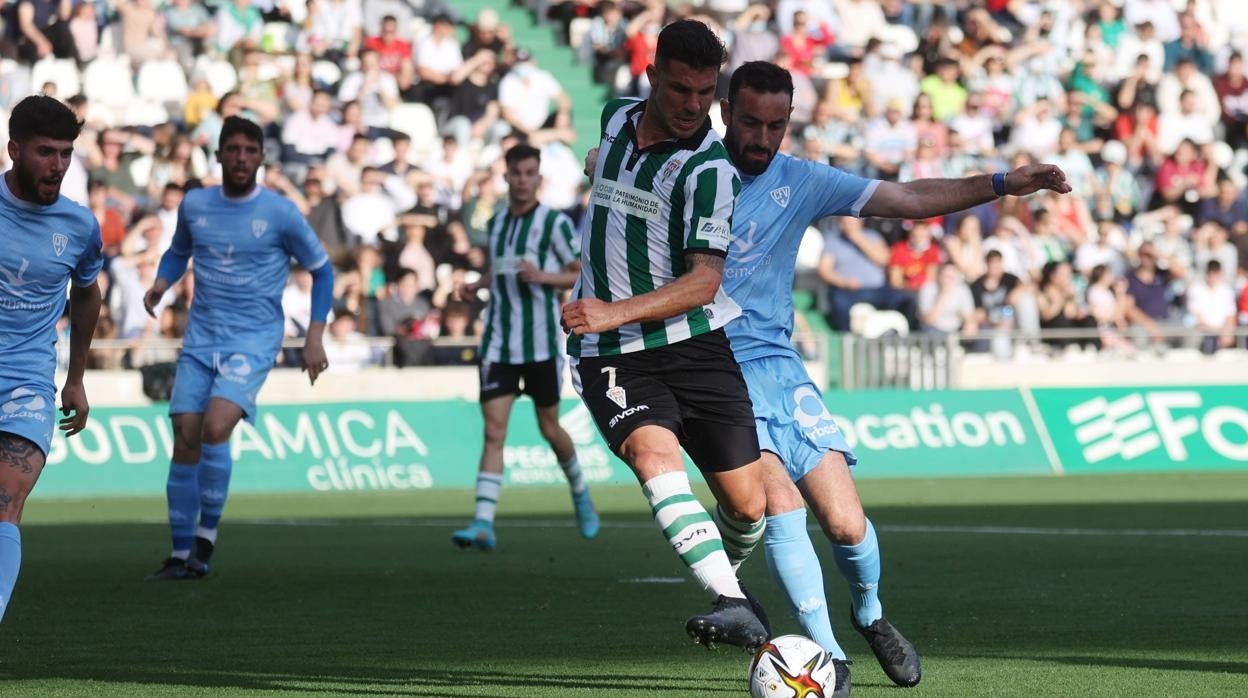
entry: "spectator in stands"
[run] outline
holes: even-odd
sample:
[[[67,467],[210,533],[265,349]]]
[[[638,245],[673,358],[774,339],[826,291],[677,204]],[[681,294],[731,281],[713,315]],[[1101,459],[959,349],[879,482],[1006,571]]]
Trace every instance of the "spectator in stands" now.
[[[594,81],[603,84],[609,84],[613,82],[619,69],[627,63],[628,55],[626,44],[627,38],[623,13],[618,5],[610,0],[600,3],[598,16],[592,19],[589,29],[584,39],[584,47],[573,47],[580,49],[582,54],[592,59]]]
[[[1198,225],[1211,221],[1215,221],[1228,230],[1238,232],[1248,232],[1248,203],[1244,198],[1243,193],[1233,180],[1228,177],[1222,177],[1217,183],[1217,197],[1206,197],[1201,202],[1195,219]]]
[[[1003,216],[999,220],[992,236],[985,240],[983,248],[987,252],[996,251],[1001,254],[1005,271],[1024,280],[1033,280],[1038,277],[1041,266],[1044,262],[1043,252],[1039,250],[1031,233],[1019,220],[1010,216]]]
[[[367,166],[362,168],[359,190],[345,199],[341,210],[343,224],[348,234],[359,240],[362,245],[371,246],[379,244],[380,239],[391,240],[397,239],[398,225],[394,200],[382,189],[386,175],[378,168]]]
[[[900,311],[913,328],[917,326],[917,302],[914,294],[889,285],[886,270],[890,257],[889,247],[879,233],[866,227],[860,219],[847,217],[827,221],[836,226],[826,231],[823,255],[818,266],[818,276],[828,286],[829,322],[833,329],[844,332],[849,330],[849,310],[856,303],[866,303],[878,309]]]
[[[404,243],[393,263],[401,270],[411,271],[415,276],[416,287],[419,292],[431,292],[437,287],[436,268],[434,260],[425,245],[425,240],[427,231],[424,225],[410,222],[402,226],[404,239]]]
[[[100,134],[98,139],[99,155],[89,173],[90,179],[100,181],[108,187],[109,198],[116,202],[125,215],[129,215],[136,207],[140,207],[146,202],[146,191],[135,182],[133,168],[136,161],[145,155],[150,155],[155,147],[152,141],[137,134],[115,129],[107,129]]]
[[[976,316],[979,326],[984,330],[998,329],[1009,330],[1017,328],[1033,331],[1039,328],[1034,292],[1031,284],[1006,271],[1002,254],[996,249],[985,254],[984,263],[985,273],[970,285],[976,309]]]
[[[923,285],[918,294],[918,310],[921,327],[924,331],[944,335],[960,335],[965,338],[973,337],[979,330],[972,293],[956,265],[948,261],[940,266],[938,275]]]
[[[326,163],[326,170],[329,177],[328,181],[322,179],[322,185],[327,185],[327,194],[337,195],[344,200],[360,191],[363,172],[371,163],[370,158],[372,143],[368,136],[356,133],[346,151],[333,154]]]
[[[393,15],[387,15],[382,18],[380,35],[368,37],[363,44],[365,48],[375,51],[378,55],[380,68],[384,71],[394,76],[399,74],[402,64],[412,59],[413,51],[412,45],[399,35],[398,19]]]
[[[1213,122],[1209,122],[1207,115],[1199,113],[1196,93],[1186,88],[1181,94],[1177,111],[1163,111],[1159,119],[1159,146],[1163,152],[1174,152],[1182,140],[1189,140],[1198,145],[1206,145],[1212,143],[1214,139]]]
[[[1150,335],[1156,343],[1164,340],[1163,329],[1177,326],[1171,289],[1172,278],[1165,270],[1158,268],[1155,247],[1151,242],[1143,242],[1137,251],[1138,263],[1126,276],[1126,293],[1130,303],[1127,308],[1127,319]]]
[[[470,28],[470,39],[464,44],[462,52],[465,59],[484,50],[492,52],[499,64],[508,68],[513,64],[515,46],[511,39],[510,28],[501,23],[497,12],[492,7],[480,10],[475,23]]]
[[[1224,140],[1234,149],[1248,148],[1248,80],[1245,76],[1244,57],[1239,51],[1233,51],[1228,59],[1226,72],[1214,78],[1213,85],[1219,99],[1221,108],[1221,121],[1224,131]]]
[[[570,124],[571,100],[558,82],[548,71],[541,69],[528,51],[521,49],[516,55],[517,63],[499,83],[499,101],[502,116],[514,130],[531,138],[539,131],[547,129],[566,129]]]
[[[861,60],[853,59],[847,64],[848,68],[844,77],[829,80],[824,88],[823,101],[831,105],[837,118],[855,125],[865,118],[873,118],[876,114],[874,88]]]
[[[360,69],[346,76],[342,81],[338,96],[344,102],[357,102],[361,110],[361,120],[368,127],[382,129],[388,127],[391,112],[399,103],[399,88],[393,75],[382,70],[380,55],[374,49],[365,49],[360,54]]]
[[[61,0],[20,0],[13,4],[14,9],[11,14],[7,14],[6,32],[15,45],[18,61],[29,64],[48,56],[59,58],[76,58],[74,41],[68,25],[72,3]]]
[[[871,96],[872,104],[865,108],[865,115],[870,119],[886,110],[888,104],[896,101],[903,105],[913,104],[921,92],[918,79],[913,70],[902,64],[903,53],[901,49],[892,44],[882,44],[879,49],[879,60],[874,70],[870,71],[872,79]],[[868,70],[864,62],[864,71]]]
[[[262,37],[263,29],[263,19],[259,10],[252,4],[251,0],[225,0],[216,11],[215,45],[218,51],[230,55],[236,65],[240,62],[242,50],[258,48]]]
[[[1045,97],[1037,100],[1033,103],[1018,110],[1014,118],[1014,126],[1011,133],[1011,144],[1016,150],[1028,153],[1038,158],[1046,158],[1057,151],[1062,127],[1061,123],[1054,114],[1053,105],[1049,98]]]
[[[757,3],[749,6],[734,18],[731,28],[733,40],[729,48],[729,59],[725,70],[729,75],[738,67],[747,62],[758,60],[771,60],[780,50],[780,40],[771,27],[772,10],[767,4]]]
[[[167,47],[164,24],[159,21],[160,16],[150,0],[117,0],[116,7],[120,19],[121,52],[129,57],[135,67],[164,53]]]
[[[308,221],[325,248],[331,260],[334,260],[336,266],[343,266],[341,262],[343,253],[350,245],[349,238],[342,220],[341,210],[335,197],[326,195],[321,178],[310,175],[304,182],[304,191],[309,210],[307,214]]]
[[[1185,59],[1190,60],[1199,71],[1206,74],[1211,74],[1213,70],[1213,55],[1206,49],[1208,37],[1193,14],[1185,13],[1179,16],[1179,37],[1166,43],[1164,47],[1164,70],[1169,71],[1176,69],[1178,62]]]
[[[919,83],[921,91],[930,98],[933,118],[942,122],[949,120],[962,112],[969,93],[959,81],[959,66],[955,60],[943,60],[937,64],[935,74],[927,77]]]
[[[471,245],[476,246],[484,246],[488,244],[489,235],[488,222],[499,209],[502,203],[501,191],[489,170],[482,169],[475,172],[465,185],[462,196],[464,204],[460,212],[460,219]]]
[[[360,0],[317,0],[308,3],[308,16],[302,39],[311,53],[316,57],[337,63],[348,57],[353,58],[358,55],[363,39],[363,18]]]
[[[484,145],[496,142],[508,129],[507,123],[503,120],[499,103],[499,82],[496,56],[491,50],[481,50],[465,61],[455,76],[455,86],[448,106],[446,131],[454,134],[457,140],[464,143],[481,141]]]
[[[438,201],[435,185],[431,177],[423,177],[417,184],[418,202],[402,216],[402,224],[407,225],[419,225],[426,229],[424,244],[434,259],[435,264],[449,263],[453,266],[465,266],[467,254],[471,246],[463,226],[452,214],[451,209]]]
[[[905,241],[896,242],[891,248],[888,266],[888,284],[894,288],[918,291],[930,280],[935,280],[941,260],[940,248],[933,243],[932,223],[928,221],[913,221]]]
[[[379,301],[378,310],[381,335],[395,338],[394,362],[396,366],[408,366],[428,363],[432,349],[430,328],[425,325],[435,311],[429,300],[421,291],[417,273],[410,269],[400,269],[394,291]]]
[[[1125,167],[1128,156],[1127,146],[1118,141],[1110,141],[1105,144],[1101,154],[1104,169],[1096,173],[1093,216],[1101,220],[1112,220],[1119,223],[1128,221],[1135,216],[1141,204],[1141,194],[1138,182],[1134,174]]]
[[[1070,264],[1064,261],[1050,261],[1045,264],[1041,274],[1040,291],[1037,297],[1037,303],[1041,328],[1067,330],[1084,328],[1091,329],[1096,327],[1096,319],[1090,315],[1085,304],[1080,298]],[[1081,343],[1079,339],[1057,338],[1049,342],[1059,347]]]
[[[658,35],[664,20],[662,7],[651,6],[634,16],[626,28],[628,60],[629,68],[633,82],[626,94],[632,93],[644,99],[650,95],[650,84],[646,69],[650,65],[654,63],[657,49]]]
[[[1194,214],[1202,197],[1216,196],[1216,167],[1211,167],[1202,157],[1196,143],[1189,139],[1184,139],[1177,147],[1173,155],[1164,162],[1157,172],[1155,184],[1156,188],[1150,209],[1166,205],[1173,205],[1189,215]]]
[[[94,215],[100,227],[104,257],[111,257],[118,254],[127,233],[125,223],[121,212],[108,202],[108,187],[104,182],[97,180],[90,180],[88,187],[89,207]]]
[[[283,161],[309,164],[325,161],[333,151],[339,132],[339,126],[330,115],[333,104],[333,96],[324,90],[315,90],[308,107],[292,114],[286,119],[281,138],[283,145]]]
[[[341,105],[341,121],[335,146],[335,151],[339,153],[346,152],[357,137],[362,136],[371,141],[378,134],[362,120],[362,111],[358,102],[348,101]]]
[[[218,105],[218,101],[207,79],[201,74],[194,74],[191,83],[191,88],[186,100],[183,110],[183,118],[186,128],[194,132],[204,120],[214,113]]]
[[[391,139],[393,150],[393,156],[392,160],[379,168],[388,175],[396,176],[405,180],[409,174],[415,170],[411,149],[411,139],[406,133],[394,132]]]
[[[280,92],[282,97],[284,112],[289,115],[307,109],[318,86],[314,84],[314,79],[312,74],[314,63],[312,56],[306,52],[295,53],[295,60],[292,71],[281,86]]]
[[[934,116],[932,97],[926,93],[922,93],[915,99],[912,109],[912,122],[914,126],[917,141],[921,144],[926,142],[932,150],[932,157],[943,158],[948,155],[949,145],[949,131],[944,121],[939,119]]]
[[[812,26],[808,26],[806,12],[799,11],[794,13],[792,20],[793,25],[792,30],[780,39],[780,51],[790,60],[791,72],[805,76],[810,76],[815,66],[816,57],[821,57],[834,40],[830,27],[826,24]]]
[[[1220,120],[1221,110],[1217,94],[1213,87],[1210,77],[1201,73],[1191,59],[1182,58],[1178,60],[1174,71],[1165,74],[1158,88],[1157,96],[1159,111],[1163,116],[1180,112],[1183,108],[1182,101],[1185,92],[1191,92],[1193,101],[1190,110],[1192,114],[1198,115],[1211,127]]]
[[[1159,118],[1154,105],[1148,102],[1140,101],[1132,105],[1129,111],[1120,115],[1114,126],[1115,137],[1127,147],[1128,157],[1127,164],[1134,170],[1146,169],[1150,172],[1163,161],[1168,154],[1162,151],[1159,139]]]
[[[89,63],[97,57],[99,49],[100,22],[96,10],[95,2],[80,2],[73,7],[67,26],[79,62],[85,64]]]
[[[1098,328],[1101,347],[1120,352],[1128,356],[1134,353],[1134,344],[1122,334],[1128,327],[1126,310],[1129,302],[1126,291],[1126,286],[1106,265],[1098,265],[1092,269],[1088,277],[1086,300],[1089,315],[1094,319]]]
[[[978,217],[968,215],[957,219],[953,235],[946,235],[942,240],[948,260],[957,266],[966,279],[979,279],[985,272],[985,258],[983,245],[982,224]]]
[[[164,25],[168,42],[184,70],[190,72],[197,56],[204,53],[217,28],[203,4],[194,0],[173,0],[163,8]],[[94,3],[84,3],[85,6],[94,6]]]
[[[173,136],[167,145],[157,148],[148,180],[147,195],[150,200],[156,200],[167,185],[172,184],[182,188],[190,180],[201,180],[208,175],[207,163],[202,151],[196,149],[188,136],[179,134]]]
[[[883,34],[887,24],[877,0],[831,0],[842,30],[838,36],[836,47],[840,55],[848,57],[862,57],[870,40],[878,38]]]
[[[329,365],[328,373],[346,373],[357,372],[374,363],[373,350],[365,337],[358,330],[359,320],[355,314],[344,308],[335,311],[327,335],[324,340],[324,349]]]
[[[809,147],[816,148],[812,159],[854,170],[860,169],[861,165],[859,161],[862,144],[862,140],[856,129],[844,120],[836,117],[836,107],[832,101],[825,99],[815,107],[812,122],[803,129],[803,139]]]
[[[888,104],[883,117],[873,120],[866,128],[864,135],[864,156],[868,166],[868,175],[887,180],[896,180],[902,163],[914,156],[917,145],[917,135],[913,124],[903,116],[907,106],[896,99]]]
[[[289,283],[283,292],[281,302],[285,318],[285,337],[300,338],[305,337],[311,321],[312,294],[312,274],[302,267],[296,266],[291,270]]]
[[[1233,288],[1225,278],[1222,265],[1216,260],[1211,260],[1206,267],[1204,277],[1194,282],[1187,290],[1187,310],[1191,317],[1195,328],[1205,336],[1201,341],[1201,351],[1207,354],[1213,354],[1219,349],[1232,347],[1235,341],[1234,336],[1237,310]]]
[[[1090,239],[1076,248],[1074,258],[1074,268],[1082,275],[1089,278],[1096,267],[1105,266],[1113,276],[1121,276],[1125,271],[1126,262],[1124,253],[1126,237],[1121,228],[1111,222],[1104,221],[1097,225],[1096,234]]]
[[[1222,269],[1228,271],[1229,280],[1233,281],[1235,271],[1239,268],[1238,251],[1234,244],[1229,241],[1229,235],[1227,229],[1217,221],[1209,221],[1197,227],[1192,237],[1193,245],[1193,257],[1195,268],[1199,269],[1206,268],[1209,262],[1215,260],[1219,262]]]
[[[417,100],[427,104],[435,105],[435,111],[440,111],[444,103],[450,99],[453,86],[451,79],[463,62],[462,48],[454,33],[454,26],[449,15],[438,15],[432,19],[432,32],[418,42],[415,49],[415,63],[420,81],[417,87]]]
[[[224,119],[233,116],[245,116],[244,111],[246,103],[243,97],[237,92],[231,91],[222,95],[216,107],[216,111],[205,113],[203,119],[191,134],[192,141],[205,149],[207,155],[211,160],[215,156]],[[239,0],[245,2],[248,0]]]

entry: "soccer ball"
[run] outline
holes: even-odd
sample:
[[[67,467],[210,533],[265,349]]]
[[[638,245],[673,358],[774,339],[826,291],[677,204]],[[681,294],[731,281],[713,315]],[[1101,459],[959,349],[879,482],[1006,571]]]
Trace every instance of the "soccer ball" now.
[[[814,641],[799,635],[786,635],[772,639],[759,650],[751,664],[749,677],[751,697],[756,698],[826,698],[831,695],[835,685],[835,669],[830,655]]]

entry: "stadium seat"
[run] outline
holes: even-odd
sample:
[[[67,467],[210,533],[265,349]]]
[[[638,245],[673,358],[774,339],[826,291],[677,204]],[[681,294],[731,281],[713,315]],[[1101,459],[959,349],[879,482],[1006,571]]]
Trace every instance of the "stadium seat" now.
[[[124,107],[133,101],[135,94],[133,77],[129,60],[125,58],[111,58],[99,57],[87,65],[83,73],[83,91],[90,101],[111,108]]]
[[[411,139],[411,151],[414,156],[418,154],[424,156],[433,154],[439,147],[438,131],[434,115],[431,109],[427,105],[416,103],[404,103],[397,106],[391,111],[389,127],[393,129],[408,134]]]
[[[134,126],[155,126],[169,121],[169,113],[165,107],[160,104],[136,99],[125,111],[125,117],[119,121],[124,124]]]
[[[372,145],[371,160],[374,165],[380,167],[390,163],[394,158],[394,148],[391,139],[382,137],[374,140]]]
[[[328,85],[337,85],[342,78],[343,72],[339,66],[329,61],[316,61],[313,66],[312,72],[312,76],[315,81]]]
[[[875,339],[891,332],[902,338],[909,335],[909,325],[904,315],[900,312],[889,310],[879,310],[866,303],[857,303],[850,308],[850,326],[853,333],[868,339]]]
[[[900,49],[904,55],[913,52],[918,48],[919,39],[913,30],[905,25],[897,24],[889,24],[879,30],[875,37],[884,43],[890,44]]]
[[[57,59],[50,56],[39,60],[32,66],[31,83],[32,91],[40,90],[44,84],[50,82],[56,85],[57,94],[61,96],[71,96],[77,94],[81,91],[81,81],[78,69],[74,61],[70,59]]]
[[[184,104],[189,92],[184,73],[180,65],[174,60],[154,60],[144,62],[140,68],[137,78],[137,89],[139,97],[147,101],[167,106]]]
[[[237,86],[238,78],[235,68],[227,61],[210,59],[206,56],[201,56],[196,63],[193,72],[203,75],[208,82],[214,95],[218,98],[233,89]]]
[[[137,187],[145,188],[149,182],[153,164],[153,157],[149,155],[145,155],[132,161],[129,167],[131,177]]]
[[[15,104],[23,96],[31,93],[30,82],[31,69],[11,59],[2,59],[0,63],[0,103],[7,104]]]

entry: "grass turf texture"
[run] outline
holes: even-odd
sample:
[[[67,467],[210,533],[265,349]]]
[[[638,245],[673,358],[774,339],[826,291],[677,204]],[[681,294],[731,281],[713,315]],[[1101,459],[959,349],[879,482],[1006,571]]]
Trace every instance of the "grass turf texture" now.
[[[0,693],[7,696],[386,695],[520,698],[532,696],[744,696],[748,655],[732,648],[710,652],[691,644],[682,631],[685,618],[708,605],[694,582],[649,584],[623,580],[686,577],[653,525],[635,488],[597,489],[605,526],[597,541],[582,541],[571,526],[570,503],[564,490],[504,490],[497,553],[468,553],[453,549],[447,538],[471,510],[471,491],[233,497],[227,510],[214,574],[203,582],[143,583],[167,552],[163,499],[32,501],[27,506],[22,577],[0,632]],[[1243,601],[1248,563],[1248,538],[1225,535],[1184,536],[1134,532],[1128,529],[1248,529],[1248,473],[1014,479],[862,481],[862,496],[880,532],[884,559],[883,598],[887,614],[918,646],[924,659],[924,682],[906,696],[990,695],[1175,696],[1241,695],[1248,684],[1248,612]],[[847,619],[848,597],[825,540],[816,534],[839,638],[854,660],[855,696],[902,695],[890,685]],[[778,632],[799,631],[769,575],[760,549],[743,574],[767,605]],[[1083,534],[1001,531],[999,527],[1094,529]],[[943,531],[937,527],[995,527],[981,532]]]

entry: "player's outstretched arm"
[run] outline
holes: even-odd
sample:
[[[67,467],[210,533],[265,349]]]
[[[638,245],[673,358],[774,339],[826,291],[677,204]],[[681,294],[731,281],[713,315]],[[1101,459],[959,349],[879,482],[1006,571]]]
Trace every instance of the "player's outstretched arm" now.
[[[62,394],[62,413],[64,418],[60,420],[59,428],[66,432],[66,436],[72,436],[82,431],[87,422],[89,406],[83,382],[90,347],[96,328],[102,303],[102,296],[97,281],[92,281],[89,285],[72,287],[70,294],[70,353],[67,375]]]
[[[861,213],[862,217],[901,218],[919,219],[945,215],[967,209],[993,200],[1003,195],[1024,196],[1043,190],[1049,190],[1062,194],[1069,193],[1072,189],[1063,171],[1057,165],[1037,164],[1021,167],[1003,175],[979,175],[958,179],[921,179],[905,183],[881,182]],[[994,183],[996,177],[1003,178]]]
[[[332,305],[334,280],[332,266],[326,262],[311,272],[313,276],[311,317],[302,352],[303,368],[309,375],[310,383],[314,385],[319,375],[328,368],[328,361],[323,345],[323,336],[329,311]]]
[[[707,305],[713,301],[722,281],[724,258],[718,254],[688,253],[685,257],[689,270],[673,282],[650,292],[615,302],[608,302],[593,298],[586,298],[564,305],[562,313],[562,322],[565,331],[579,335],[604,332],[630,323],[661,321],[684,314],[693,309]]]

